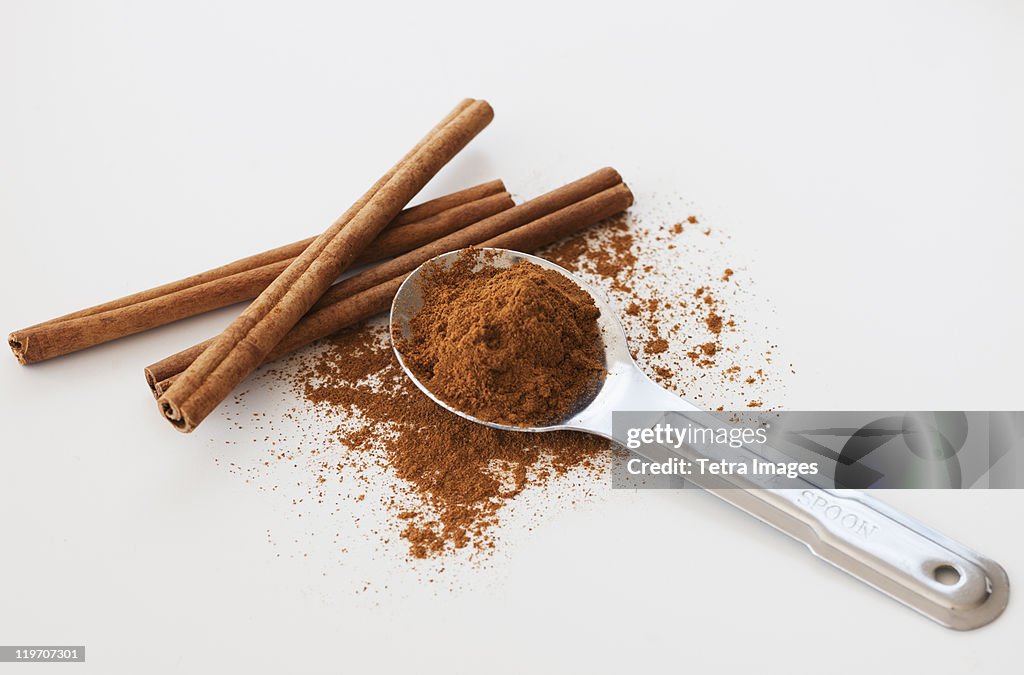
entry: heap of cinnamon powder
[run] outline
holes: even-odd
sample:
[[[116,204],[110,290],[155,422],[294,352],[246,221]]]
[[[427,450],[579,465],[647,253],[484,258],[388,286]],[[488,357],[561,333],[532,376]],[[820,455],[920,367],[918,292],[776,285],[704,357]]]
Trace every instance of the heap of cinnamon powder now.
[[[468,249],[452,265],[435,264],[425,270],[420,285],[425,304],[410,321],[411,336],[399,338],[405,361],[427,389],[454,407],[480,419],[516,426],[543,426],[564,419],[584,405],[600,383],[604,373],[603,345],[597,320],[600,313],[591,296],[572,281],[556,271],[522,260],[504,269],[476,262],[489,253]]]

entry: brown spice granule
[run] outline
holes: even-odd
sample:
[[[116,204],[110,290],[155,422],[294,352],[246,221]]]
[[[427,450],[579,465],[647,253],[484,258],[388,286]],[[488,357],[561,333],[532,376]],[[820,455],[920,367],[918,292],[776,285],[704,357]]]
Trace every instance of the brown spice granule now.
[[[668,342],[662,338],[655,338],[648,341],[645,345],[645,351],[649,354],[658,354],[667,351],[669,346]]]
[[[723,321],[722,317],[712,310],[709,313],[705,319],[705,322],[709,331],[716,335],[721,333],[723,325]]]
[[[562,420],[580,408],[596,390],[604,375],[603,344],[597,322],[599,311],[590,295],[562,274],[523,260],[503,270],[489,265],[473,269],[483,252],[470,250],[458,256],[454,264],[428,266],[420,280],[424,305],[409,322],[410,336],[399,339],[405,362],[429,391],[456,408],[484,420],[516,426],[543,426]]]
[[[655,366],[654,370],[658,377],[666,380],[670,380],[674,377],[674,373],[671,369],[664,366]]]

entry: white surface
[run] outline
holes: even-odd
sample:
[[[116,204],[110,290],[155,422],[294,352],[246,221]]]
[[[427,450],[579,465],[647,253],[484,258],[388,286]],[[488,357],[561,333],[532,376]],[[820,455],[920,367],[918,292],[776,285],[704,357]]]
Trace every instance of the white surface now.
[[[4,1],[0,7],[0,219],[4,229],[2,302],[7,330],[211,266],[240,253],[260,250],[319,231],[462,96],[486,97],[498,111],[494,124],[427,189],[432,195],[498,175],[510,185],[555,185],[609,163],[639,189],[683,196],[733,234],[733,244],[755,256],[749,274],[776,304],[780,343],[797,368],[784,402],[791,409],[1022,409],[1019,293],[1024,171],[1024,8],[1013,2],[729,3],[485,4],[283,3],[276,10],[247,3],[57,3]],[[141,366],[223,326],[222,313],[30,368],[1,359],[0,566],[0,644],[87,644],[88,662],[80,672],[182,672],[364,672],[609,672],[628,667],[796,672],[818,665],[832,671],[1007,672],[1024,624],[1018,598],[996,624],[968,635],[945,631],[817,561],[793,544],[702,493],[622,494],[551,519],[515,548],[483,588],[443,593],[410,584],[360,596],[338,592],[334,575],[302,558],[276,557],[264,531],[287,517],[276,503],[212,462],[210,431],[181,436],[160,419],[142,381]],[[1024,572],[1020,492],[887,494],[890,502],[1003,563],[1014,580]]]

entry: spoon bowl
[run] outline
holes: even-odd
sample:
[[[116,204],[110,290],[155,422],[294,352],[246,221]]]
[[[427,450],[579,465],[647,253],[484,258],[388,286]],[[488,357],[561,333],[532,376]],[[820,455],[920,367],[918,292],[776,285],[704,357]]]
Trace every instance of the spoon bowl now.
[[[396,334],[404,338],[411,337],[410,321],[423,306],[423,277],[426,270],[434,266],[449,267],[468,251],[456,251],[440,255],[425,263],[411,273],[400,287],[392,304],[390,319],[393,349],[400,365],[416,386],[433,401],[463,418],[494,428],[513,431],[538,432],[573,430],[594,433],[613,440],[611,424],[613,410],[650,410],[677,409],[699,411],[697,407],[668,393],[642,373],[630,354],[625,333],[615,313],[604,297],[561,266],[539,257],[506,249],[482,248],[469,250],[476,256],[474,272],[486,266],[504,269],[525,261],[560,274],[568,279],[591,297],[600,313],[597,319],[602,341],[605,375],[598,388],[563,419],[549,424],[532,426],[515,426],[478,418],[449,404],[429,389],[408,366],[401,349],[401,341],[394,339]],[[638,384],[645,385],[646,396],[635,399]],[[627,405],[628,391],[633,392],[634,402]]]

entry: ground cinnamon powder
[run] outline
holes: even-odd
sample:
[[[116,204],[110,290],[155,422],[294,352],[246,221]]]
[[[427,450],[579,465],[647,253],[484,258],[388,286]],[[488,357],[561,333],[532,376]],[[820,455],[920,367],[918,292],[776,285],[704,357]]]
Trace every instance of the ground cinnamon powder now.
[[[230,464],[230,469],[267,490],[287,494],[297,513],[321,512],[338,499],[351,501],[350,506],[335,504],[330,512],[346,522],[333,537],[342,551],[361,535],[389,548],[400,535],[402,549],[412,558],[432,558],[446,567],[455,551],[475,561],[492,549],[505,531],[498,524],[524,518],[524,509],[542,516],[546,503],[585,500],[605,492],[610,444],[597,437],[567,432],[538,434],[494,430],[451,414],[425,397],[401,370],[392,352],[384,323],[379,321],[347,331],[264,372],[251,381],[252,392],[262,392],[281,378],[308,403],[293,411],[298,425],[312,412],[325,429],[297,444],[292,420],[278,423],[248,408],[246,391],[238,395],[229,421],[239,429],[253,428],[252,443],[268,448],[252,465]],[[728,259],[722,232],[706,236],[696,227],[674,227],[680,220],[677,211],[662,219],[620,216],[542,251],[542,256],[572,270],[605,295],[620,314],[641,367],[667,387],[706,407],[761,407],[766,395],[777,398],[778,376],[769,351],[760,346],[759,331],[743,317],[750,279]],[[282,464],[303,473],[294,484],[280,482]],[[261,415],[255,427],[251,415]]]
[[[581,408],[596,390],[604,374],[603,345],[597,320],[600,313],[590,295],[562,274],[524,260],[504,269],[477,262],[491,256],[487,252],[469,249],[450,264],[436,264],[425,269],[419,280],[424,305],[410,321],[410,336],[398,338],[406,363],[430,392],[456,408],[484,420],[515,426],[544,426],[558,422]]]

